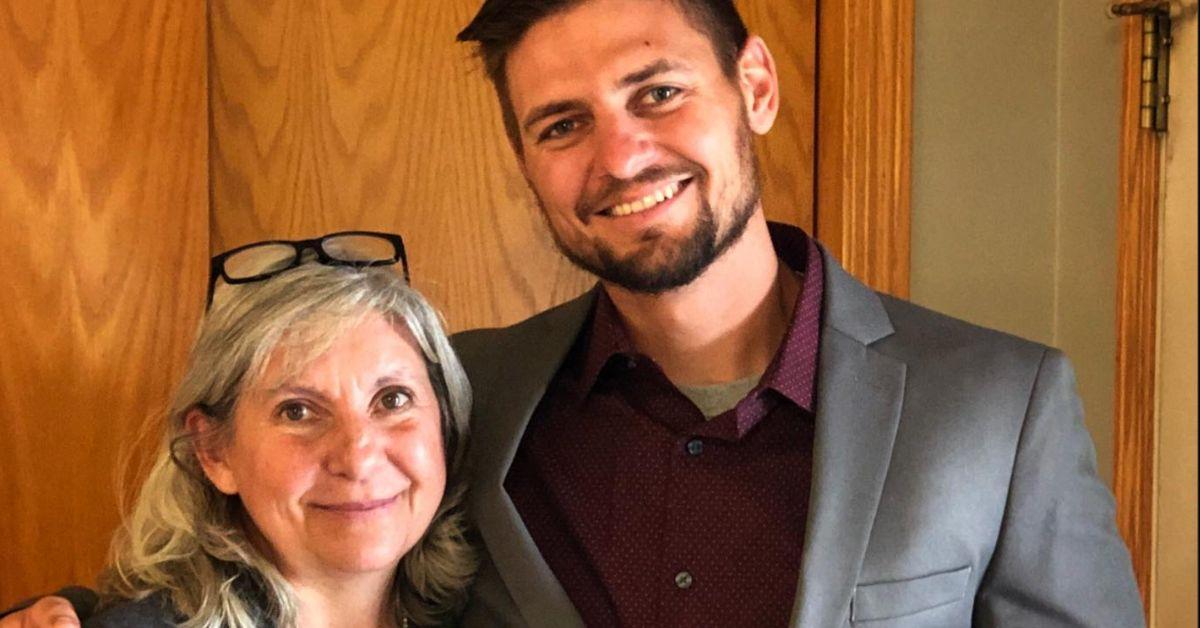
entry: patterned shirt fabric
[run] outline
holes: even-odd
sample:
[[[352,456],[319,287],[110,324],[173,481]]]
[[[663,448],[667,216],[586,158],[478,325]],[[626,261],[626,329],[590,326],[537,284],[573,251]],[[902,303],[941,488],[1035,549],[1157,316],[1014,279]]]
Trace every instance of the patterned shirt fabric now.
[[[709,420],[664,375],[654,361],[636,350],[611,301],[601,290],[591,316],[532,417],[504,484],[542,555],[588,626],[786,626],[795,600],[811,480],[815,384],[823,283],[822,261],[816,245],[799,229],[772,223],[771,233],[778,257],[801,278],[801,287],[784,340],[758,384],[733,408]]]

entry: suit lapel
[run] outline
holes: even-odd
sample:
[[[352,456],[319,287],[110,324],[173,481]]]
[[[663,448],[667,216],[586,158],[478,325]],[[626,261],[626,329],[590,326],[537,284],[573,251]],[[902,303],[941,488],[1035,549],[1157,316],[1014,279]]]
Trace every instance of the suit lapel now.
[[[495,347],[489,371],[500,377],[475,388],[488,394],[478,405],[472,438],[476,441],[475,476],[483,481],[473,487],[474,517],[489,554],[528,626],[563,627],[584,626],[577,611],[540,553],[504,488],[503,483],[531,416],[577,335],[593,304],[594,294],[590,293],[513,328],[504,347]]]
[[[793,626],[839,626],[846,616],[863,559],[887,472],[902,405],[906,365],[872,349],[869,345],[894,331],[877,295],[850,277],[826,255],[827,283],[820,351],[813,470],[808,519]]]
[[[878,295],[849,276],[825,254],[826,283],[817,386],[817,407],[811,497],[793,626],[836,626],[845,618],[865,553],[888,467],[903,400],[905,365],[869,347],[894,332]],[[504,347],[489,348],[488,376],[474,387],[488,396],[479,400],[473,432],[477,484],[472,487],[473,514],[490,555],[521,614],[530,626],[583,627],[582,619],[539,552],[502,485],[531,416],[592,308],[595,294],[588,294],[513,328]]]

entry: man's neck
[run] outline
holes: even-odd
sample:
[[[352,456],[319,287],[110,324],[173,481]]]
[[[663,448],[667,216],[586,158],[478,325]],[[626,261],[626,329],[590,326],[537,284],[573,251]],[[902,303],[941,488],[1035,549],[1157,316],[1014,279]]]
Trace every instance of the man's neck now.
[[[761,209],[751,220],[741,238],[695,280],[684,287],[659,295],[635,293],[613,285],[606,285],[606,289],[628,329],[635,347],[658,363],[670,380],[678,384],[699,385],[728,382],[762,373],[771,362],[788,329],[799,283],[795,276],[779,263],[772,245]]]

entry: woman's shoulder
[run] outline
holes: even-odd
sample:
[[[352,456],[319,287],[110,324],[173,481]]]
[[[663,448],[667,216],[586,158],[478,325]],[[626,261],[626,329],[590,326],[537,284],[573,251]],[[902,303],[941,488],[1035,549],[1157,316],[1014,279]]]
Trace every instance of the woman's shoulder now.
[[[172,603],[166,593],[160,592],[145,597],[139,600],[125,600],[105,605],[95,614],[83,622],[83,628],[116,628],[120,627],[141,628],[169,628],[176,625],[179,619]]]

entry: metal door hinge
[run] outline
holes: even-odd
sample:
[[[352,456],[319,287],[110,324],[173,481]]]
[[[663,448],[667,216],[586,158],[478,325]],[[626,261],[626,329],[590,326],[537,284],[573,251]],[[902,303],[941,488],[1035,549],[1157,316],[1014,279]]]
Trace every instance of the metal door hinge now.
[[[1142,0],[1144,1],[1111,4],[1109,14],[1115,17],[1141,16],[1142,21],[1140,127],[1163,133],[1167,131],[1167,111],[1170,100],[1169,91],[1169,54],[1172,43],[1171,30],[1171,2],[1163,0]]]

